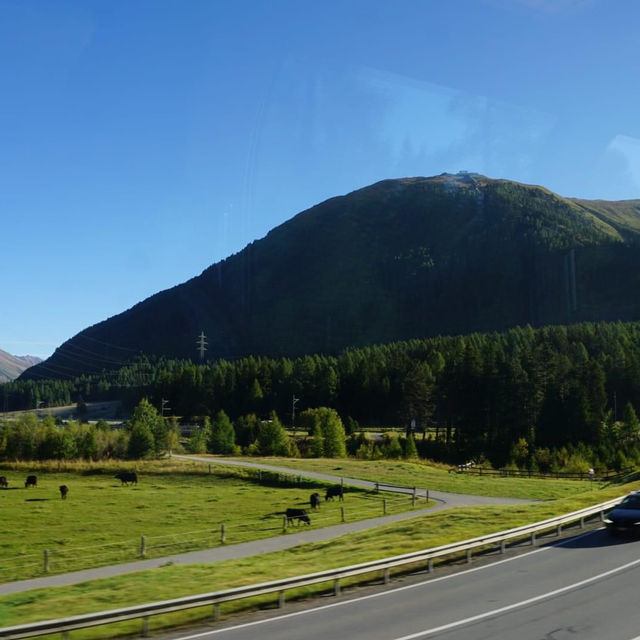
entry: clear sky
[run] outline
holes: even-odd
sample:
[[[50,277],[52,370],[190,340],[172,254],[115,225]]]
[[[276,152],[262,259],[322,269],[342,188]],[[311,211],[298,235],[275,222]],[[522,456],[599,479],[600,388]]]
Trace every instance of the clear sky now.
[[[154,293],[188,280],[313,204],[386,178],[429,175],[466,170],[545,186],[565,196],[610,199],[640,198],[640,3],[636,0],[177,0],[0,0],[0,350],[44,357],[82,329],[121,312]]]

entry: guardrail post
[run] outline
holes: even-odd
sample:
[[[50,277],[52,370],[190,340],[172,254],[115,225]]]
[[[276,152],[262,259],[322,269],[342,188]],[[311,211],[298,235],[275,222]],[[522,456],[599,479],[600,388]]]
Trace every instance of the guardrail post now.
[[[344,524],[345,520],[346,522],[345,517],[345,508],[343,507],[341,507],[341,520]]]
[[[220,619],[220,603],[215,603],[213,609],[213,617],[214,621],[218,622]]]
[[[560,537],[562,532],[562,524],[559,524],[557,527],[557,536]]]
[[[49,572],[49,560],[50,554],[49,549],[45,549],[44,552],[44,572],[47,573]]]
[[[220,541],[223,545],[226,541],[226,528],[225,523],[221,523],[220,534]]]
[[[531,542],[532,546],[535,546],[536,544],[536,534],[537,533],[533,532],[531,534]]]
[[[472,553],[471,549],[467,549],[466,553],[467,563],[471,563],[472,559]]]
[[[426,500],[428,503],[429,499],[429,490],[427,487],[426,492]]]
[[[377,494],[379,491],[379,484],[377,481],[375,484],[375,490]]]
[[[142,618],[142,636],[145,637],[149,637],[149,620],[148,616],[146,616]]]
[[[501,554],[504,554],[505,552],[505,544],[506,544],[504,539],[503,539],[500,544],[500,550]]]
[[[285,603],[285,591],[283,590],[279,592],[278,607],[279,608],[283,608]]]
[[[583,529],[584,529],[585,524],[584,523],[584,517],[581,517],[579,523],[580,521],[580,528]]]
[[[427,571],[428,573],[432,573],[433,571],[433,559],[429,557],[427,567]]]
[[[389,584],[390,578],[390,573],[389,568],[385,568],[383,572],[383,577],[384,583],[385,585]]]
[[[146,554],[146,538],[143,534],[141,537],[140,550],[140,557],[144,558]]]
[[[387,503],[386,499],[387,498],[383,499],[383,515],[386,515],[387,513]]]
[[[603,522],[604,522],[605,518],[605,514],[604,511],[600,511],[600,521]]]
[[[417,494],[417,490],[416,487],[413,487],[412,502],[412,506],[415,507],[416,503]]]
[[[336,578],[334,581],[334,594],[335,596],[339,596],[340,594],[340,588],[339,579]]]

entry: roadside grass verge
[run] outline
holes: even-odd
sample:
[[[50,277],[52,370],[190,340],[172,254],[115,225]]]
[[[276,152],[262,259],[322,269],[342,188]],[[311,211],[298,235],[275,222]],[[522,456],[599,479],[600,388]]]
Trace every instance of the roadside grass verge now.
[[[314,472],[381,482],[424,489],[465,494],[538,500],[554,499],[575,495],[576,493],[596,491],[605,485],[597,482],[548,478],[522,478],[491,476],[478,476],[467,474],[449,473],[450,466],[426,462],[416,462],[385,460],[371,460],[312,458],[246,457],[237,460],[288,468],[295,472],[305,470]],[[216,458],[211,456],[212,462]]]
[[[221,546],[224,526],[224,543],[233,544],[284,534],[284,511],[289,507],[308,508],[313,529],[342,523],[343,512],[346,522],[381,516],[385,507],[389,514],[413,509],[411,497],[391,494],[382,494],[351,488],[344,503],[326,501],[316,513],[309,509],[309,496],[314,491],[322,492],[326,485],[290,475],[211,465],[181,462],[157,461],[137,464],[138,485],[123,486],[112,476],[117,470],[134,469],[133,464],[105,465],[101,463],[2,465],[0,473],[8,478],[9,488],[0,490],[0,506],[3,522],[3,534],[0,538],[0,581],[18,580],[44,575],[46,549],[50,574],[140,560],[144,541],[145,558],[151,558]],[[37,488],[23,488],[26,475],[33,473],[39,478]],[[68,497],[62,501],[58,487],[63,484],[69,487]],[[416,508],[427,506],[423,500],[416,503]]]
[[[640,482],[551,501],[517,505],[463,508],[421,516],[405,521],[343,536],[332,541],[301,545],[288,550],[241,559],[205,565],[169,566],[125,576],[93,581],[66,587],[41,589],[0,598],[0,625],[4,626],[59,617],[61,612],[69,616],[206,592],[304,574],[434,547],[539,521],[620,496],[640,486]],[[151,630],[212,618],[211,607],[150,618]],[[140,620],[73,632],[73,638],[109,638],[126,633],[140,633]],[[276,594],[253,600],[241,600],[221,605],[222,617],[257,608],[262,605],[274,606],[278,599]],[[331,591],[332,586],[328,584],[287,591],[287,601]]]

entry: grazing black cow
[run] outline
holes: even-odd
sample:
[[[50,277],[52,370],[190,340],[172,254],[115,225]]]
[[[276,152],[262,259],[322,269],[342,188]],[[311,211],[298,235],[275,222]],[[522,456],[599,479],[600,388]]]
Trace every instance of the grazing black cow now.
[[[293,524],[293,521],[296,520],[298,525],[302,522],[310,526],[310,519],[306,510],[305,509],[287,508],[286,511],[287,524]]]
[[[8,486],[8,482],[5,476],[0,476],[0,487],[7,488]]]
[[[320,494],[318,493],[314,493],[310,495],[310,505],[312,509],[316,509],[320,507],[321,501]]]
[[[120,480],[123,485],[131,483],[136,484],[138,480],[136,472],[120,472],[114,475],[115,478]]]
[[[326,491],[325,497],[325,501],[331,500],[338,495],[340,501],[344,501],[343,494],[343,489],[342,485],[333,485],[335,486],[328,487]]]
[[[62,499],[66,499],[68,492],[68,487],[65,485],[61,485],[59,488],[61,496]]]
[[[34,475],[28,475],[26,479],[25,484],[25,488],[32,487],[30,486],[37,487],[37,477]]]

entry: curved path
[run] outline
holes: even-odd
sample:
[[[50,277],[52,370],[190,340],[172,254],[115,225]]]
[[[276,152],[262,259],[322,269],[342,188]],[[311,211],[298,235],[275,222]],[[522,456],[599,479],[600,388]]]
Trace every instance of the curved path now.
[[[375,489],[376,483],[372,481],[345,477],[266,464],[233,459],[213,457],[202,457],[190,455],[179,455],[173,454],[172,458],[196,461],[204,463],[244,467],[248,468],[259,469],[319,480],[329,483],[339,484],[342,480],[347,485],[368,489]],[[466,506],[506,504],[519,504],[533,501],[514,498],[494,497],[460,494],[429,490],[428,498],[435,500],[440,504],[430,507],[430,511]],[[385,491],[406,494],[412,494],[412,488],[384,484],[380,483],[381,488]],[[426,498],[426,489],[417,487],[417,497]],[[415,514],[420,512],[410,512]]]
[[[429,490],[429,498],[437,501],[437,505],[401,513],[316,529],[307,529],[303,531],[239,544],[221,546],[204,550],[171,555],[158,558],[113,565],[49,576],[0,584],[0,596],[44,587],[69,585],[89,580],[114,576],[160,567],[169,564],[211,563],[229,559],[240,558],[286,549],[302,544],[328,540],[345,534],[364,530],[389,523],[413,518],[440,510],[464,506],[525,503],[530,501],[518,499],[489,497],[449,493]],[[369,489],[375,488],[375,482],[312,472],[293,470],[289,468],[221,458],[205,458],[194,456],[175,455],[172,457],[214,464],[248,467],[307,477],[331,483],[338,483],[342,480],[348,485]],[[384,485],[384,491],[412,494],[412,489]],[[426,489],[418,489],[417,496],[426,498]]]

